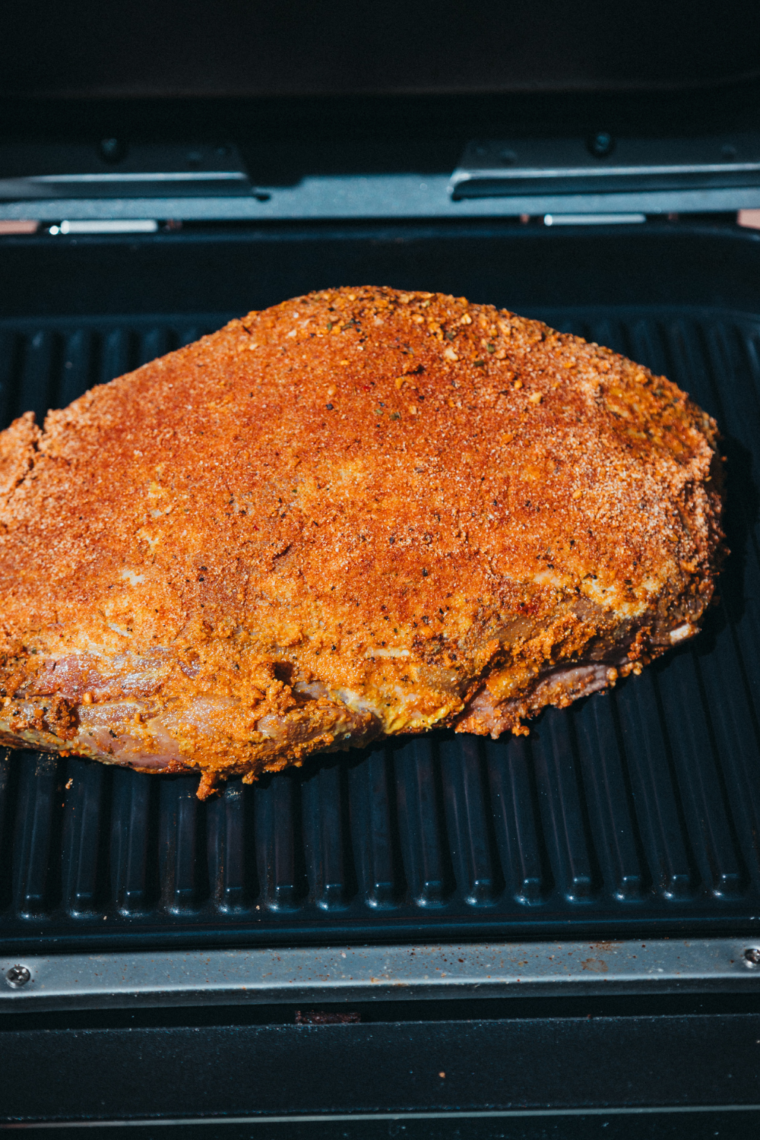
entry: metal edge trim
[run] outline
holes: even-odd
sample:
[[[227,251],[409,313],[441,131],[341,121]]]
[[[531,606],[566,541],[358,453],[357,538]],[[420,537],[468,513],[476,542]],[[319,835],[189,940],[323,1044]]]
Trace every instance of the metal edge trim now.
[[[568,186],[566,194],[508,194],[504,197],[452,197],[457,185],[448,174],[432,175],[403,174],[397,175],[327,176],[307,177],[292,187],[257,186],[250,194],[166,196],[56,198],[53,194],[32,201],[0,201],[0,218],[9,220],[33,216],[39,222],[82,219],[145,217],[191,221],[289,221],[445,218],[478,218],[536,216],[552,213],[642,212],[653,215],[674,212],[726,212],[760,207],[760,186],[726,188],[579,193]]]
[[[734,938],[680,940],[498,943],[241,949],[0,957],[0,1011],[206,1004],[325,1002],[590,994],[663,993],[748,990],[760,988],[760,948],[747,941]]]
[[[329,1113],[257,1115],[156,1118],[92,1119],[87,1120],[0,1122],[0,1130],[23,1129],[56,1129],[98,1127],[137,1127],[165,1125],[278,1124],[387,1120],[392,1121],[417,1120],[479,1119],[538,1117],[630,1116],[663,1114],[684,1114],[726,1112],[756,1112],[760,1110],[760,1103],[690,1105],[600,1106],[553,1108],[540,1108],[436,1111]]]

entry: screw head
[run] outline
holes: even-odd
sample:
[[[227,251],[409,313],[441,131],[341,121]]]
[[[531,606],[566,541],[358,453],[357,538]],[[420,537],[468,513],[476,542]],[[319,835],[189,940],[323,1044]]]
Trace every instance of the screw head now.
[[[615,145],[615,141],[612,135],[606,131],[599,131],[588,140],[588,148],[593,156],[599,158],[604,158],[608,156],[613,152]]]
[[[6,972],[6,981],[14,988],[20,988],[26,985],[31,979],[31,973],[29,969],[22,965],[15,965]]]
[[[760,947],[750,947],[744,950],[744,958],[747,965],[753,967],[760,965]]]
[[[102,160],[109,164],[115,164],[121,161],[125,156],[126,152],[126,148],[122,140],[114,137],[109,137],[101,140],[98,146],[98,150]]]

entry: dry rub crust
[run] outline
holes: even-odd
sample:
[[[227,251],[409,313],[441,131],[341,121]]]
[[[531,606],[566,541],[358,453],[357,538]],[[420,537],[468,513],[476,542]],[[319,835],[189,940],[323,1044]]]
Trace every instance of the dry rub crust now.
[[[715,423],[673,384],[609,350],[504,311],[448,296],[366,287],[321,291],[233,321],[220,331],[88,393],[65,410],[50,412],[41,432],[27,414],[0,437],[0,741],[96,757],[145,770],[200,769],[204,795],[220,776],[279,769],[314,753],[441,725],[478,733],[518,732],[538,709],[605,686],[693,633],[710,599],[722,551],[720,478]]]

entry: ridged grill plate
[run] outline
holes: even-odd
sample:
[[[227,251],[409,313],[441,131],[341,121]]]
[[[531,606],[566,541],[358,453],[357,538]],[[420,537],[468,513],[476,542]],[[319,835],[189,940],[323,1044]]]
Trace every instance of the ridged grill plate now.
[[[728,311],[652,308],[541,312],[550,323],[620,350],[675,380],[720,421],[728,463],[728,536],[732,552],[721,580],[720,597],[700,636],[608,694],[591,696],[565,711],[546,710],[526,738],[484,739],[440,733],[308,762],[302,771],[285,772],[247,788],[233,780],[219,797],[199,804],[194,777],[152,777],[83,760],[14,752],[0,759],[0,947],[190,946],[349,940],[617,936],[754,930],[760,923],[760,578],[755,471],[760,450],[760,320]],[[218,327],[225,315],[179,320],[10,320],[0,325],[0,415],[5,423],[23,411],[64,405],[84,390]]]

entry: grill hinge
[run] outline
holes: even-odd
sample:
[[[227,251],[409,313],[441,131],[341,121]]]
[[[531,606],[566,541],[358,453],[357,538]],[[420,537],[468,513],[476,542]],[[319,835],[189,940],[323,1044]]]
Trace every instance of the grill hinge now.
[[[230,143],[191,145],[145,143],[125,146],[115,139],[105,139],[96,147],[80,144],[5,144],[0,149],[0,202],[28,202],[91,199],[142,199],[223,196],[251,196],[256,194],[236,147]]]

